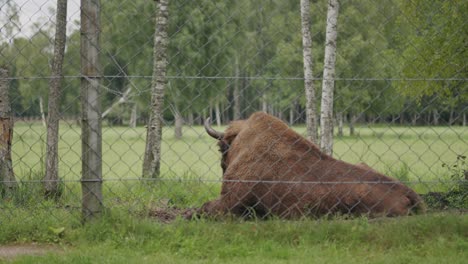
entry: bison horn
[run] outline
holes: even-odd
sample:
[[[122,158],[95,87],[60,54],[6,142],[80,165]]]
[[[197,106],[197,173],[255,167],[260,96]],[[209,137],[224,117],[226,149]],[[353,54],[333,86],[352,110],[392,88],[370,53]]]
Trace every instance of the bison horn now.
[[[209,117],[205,120],[204,125],[205,129],[207,133],[207,134],[216,139],[220,140],[224,137],[224,133],[216,131],[211,127],[210,123],[210,119]]]

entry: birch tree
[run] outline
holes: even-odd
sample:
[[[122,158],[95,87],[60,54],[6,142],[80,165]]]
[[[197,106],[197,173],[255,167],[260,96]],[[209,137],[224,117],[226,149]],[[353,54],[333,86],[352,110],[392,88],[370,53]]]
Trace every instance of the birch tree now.
[[[321,133],[320,147],[322,151],[329,155],[332,155],[333,143],[333,96],[335,73],[336,50],[337,28],[337,24],[339,8],[338,0],[328,0],[327,22],[325,46],[324,70],[323,75],[321,108],[321,116],[320,121]]]
[[[237,55],[236,54],[235,61],[235,66],[234,64],[235,70],[235,76],[233,94],[233,102],[234,100],[233,109],[233,116],[234,120],[237,120],[241,118],[241,93],[239,85],[240,80],[239,67],[239,59]]]
[[[67,5],[67,0],[57,0],[56,29],[55,33],[54,54],[52,61],[51,78],[49,82],[48,120],[47,125],[47,139],[46,162],[46,171],[44,181],[45,193],[46,197],[55,197],[61,194],[59,192],[58,159],[59,119],[59,105],[61,94],[61,90],[60,86],[63,78],[62,69],[66,39],[66,27]]]
[[[315,96],[315,91],[313,83],[313,75],[312,68],[313,64],[312,55],[312,42],[310,28],[310,0],[301,0],[301,23],[302,33],[303,55],[304,81],[306,100],[306,114],[307,136],[308,139],[315,143],[317,140],[317,124],[318,124],[316,111]]]
[[[154,178],[159,177],[160,171],[161,148],[162,132],[163,107],[164,91],[167,85],[166,74],[168,61],[167,60],[167,50],[169,41],[168,36],[168,19],[169,15],[168,10],[168,4],[169,0],[160,0],[156,1],[157,6],[156,11],[153,58],[152,90],[150,119],[147,128],[147,135],[145,153],[143,167],[143,176]]]

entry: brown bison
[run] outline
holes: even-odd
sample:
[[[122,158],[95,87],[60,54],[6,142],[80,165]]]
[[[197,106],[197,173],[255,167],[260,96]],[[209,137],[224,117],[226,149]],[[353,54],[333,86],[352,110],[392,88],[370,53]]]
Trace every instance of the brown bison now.
[[[233,121],[224,133],[216,131],[210,127],[209,120],[205,121],[205,129],[210,136],[216,138],[222,154],[223,183],[221,193],[218,199],[205,203],[196,213],[209,216],[234,215],[240,216],[253,215],[260,218],[272,216],[289,219],[307,216],[319,216],[333,214],[344,214],[376,216],[402,216],[424,208],[421,198],[411,189],[396,180],[381,174],[364,164],[354,165],[338,160],[321,152],[314,144],[291,129],[281,120],[262,112],[256,112],[247,120]]]

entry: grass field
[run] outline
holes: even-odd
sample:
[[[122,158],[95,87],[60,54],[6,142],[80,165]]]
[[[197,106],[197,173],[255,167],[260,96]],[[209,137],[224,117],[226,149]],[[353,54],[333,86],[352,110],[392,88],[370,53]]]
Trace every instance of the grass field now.
[[[202,126],[184,127],[184,137],[178,140],[174,138],[171,126],[163,129],[161,181],[154,185],[141,180],[141,176],[145,137],[145,128],[103,127],[103,176],[105,180],[103,190],[106,204],[127,207],[137,211],[161,200],[168,200],[174,205],[181,207],[196,207],[218,195],[221,176],[220,157],[215,140],[206,135]],[[450,189],[452,172],[442,165],[455,163],[458,155],[468,155],[468,130],[463,127],[404,127],[374,126],[372,127],[357,127],[355,136],[335,137],[334,156],[352,163],[364,162],[381,172],[404,181],[418,192],[443,191]],[[30,123],[18,122],[15,126],[13,141],[13,163],[16,176],[22,183],[20,202],[26,205],[41,198],[41,180],[44,174],[45,140],[45,128],[39,123]],[[64,183],[64,194],[61,200],[62,204],[73,207],[79,207],[81,192],[79,180],[81,169],[81,153],[80,128],[76,124],[62,123],[60,127],[59,157],[60,161],[59,174]],[[301,134],[305,133],[305,127],[293,127]]]
[[[39,256],[19,256],[7,259],[0,256],[0,260],[16,263],[343,263],[458,263],[464,263],[468,256],[468,215],[457,212],[432,212],[425,215],[388,219],[369,220],[365,218],[347,220],[343,218],[293,221],[274,219],[266,221],[242,221],[238,220],[216,221],[203,219],[195,221],[177,219],[166,225],[150,214],[154,208],[173,206],[180,208],[195,207],[219,195],[221,170],[219,164],[220,157],[214,140],[205,135],[202,127],[185,127],[183,140],[175,139],[171,128],[165,128],[163,134],[162,181],[154,182],[139,181],[143,157],[145,134],[145,128],[103,127],[103,173],[105,180],[103,187],[105,205],[108,210],[102,218],[85,226],[80,221],[81,191],[80,187],[81,155],[80,129],[77,125],[60,124],[60,175],[64,182],[63,197],[56,201],[43,199],[40,180],[44,171],[45,129],[39,124],[19,123],[15,125],[13,144],[13,160],[16,176],[22,183],[15,197],[0,203],[0,245],[38,245],[42,246],[55,245],[49,253]],[[453,164],[459,155],[466,155],[468,151],[468,130],[462,127],[358,127],[354,137],[335,138],[334,156],[352,163],[363,161],[380,171],[406,181],[420,192],[443,190],[446,180],[450,180],[451,172],[441,164]],[[304,133],[304,127],[294,127],[298,132]]]
[[[231,221],[217,222],[205,220],[193,221],[177,220],[169,224],[163,224],[147,218],[134,218],[123,212],[115,211],[90,224],[84,226],[75,220],[61,221],[53,218],[46,214],[36,215],[37,221],[30,221],[19,224],[12,222],[2,223],[0,230],[0,251],[2,244],[18,247],[25,245],[39,245],[49,250],[47,254],[39,256],[24,256],[8,257],[14,263],[259,263],[438,263],[465,263],[468,256],[468,215],[451,214],[447,213],[388,219],[369,220],[365,218],[350,220],[337,219],[331,220],[313,220],[291,221],[272,220],[264,221]]]
[[[450,176],[448,170],[442,166],[443,163],[450,164],[454,163],[458,155],[466,155],[468,151],[468,129],[461,127],[403,127],[376,126],[372,127],[357,127],[356,136],[350,137],[335,138],[334,157],[353,163],[364,162],[379,171],[403,180],[414,181],[432,181],[447,180]],[[163,129],[162,162],[161,169],[164,178],[181,178],[188,177],[210,180],[220,179],[221,174],[220,159],[215,140],[207,136],[202,127],[184,127],[184,136],[181,140],[174,139],[172,127]],[[125,127],[103,127],[103,177],[109,180],[138,179],[141,175],[146,133],[143,127],[133,129]],[[37,123],[19,123],[15,125],[13,144],[13,160],[15,172],[19,179],[26,179],[32,175],[43,173],[44,165],[46,135],[44,127]],[[81,164],[81,151],[80,130],[79,126],[62,123],[60,130],[59,152],[60,160],[60,177],[65,180],[76,180],[80,178]],[[305,127],[294,127],[298,132],[304,134]]]

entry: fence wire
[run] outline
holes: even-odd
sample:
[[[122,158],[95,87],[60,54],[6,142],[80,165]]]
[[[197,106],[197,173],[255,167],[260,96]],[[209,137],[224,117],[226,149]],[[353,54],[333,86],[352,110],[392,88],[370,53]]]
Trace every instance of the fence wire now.
[[[8,90],[14,124],[11,148],[11,160],[17,187],[11,195],[4,190],[12,181],[2,178],[1,222],[19,215],[34,220],[33,211],[49,214],[58,219],[79,218],[82,205],[81,175],[82,165],[80,83],[92,77],[99,79],[99,98],[102,110],[102,159],[103,205],[107,208],[118,208],[149,217],[160,217],[165,210],[187,217],[200,213],[216,214],[221,212],[265,217],[271,214],[286,217],[339,213],[400,215],[424,203],[428,211],[454,209],[465,211],[468,207],[466,114],[468,107],[466,16],[468,1],[340,1],[334,104],[335,115],[333,157],[331,161],[297,135],[307,137],[300,8],[299,1],[193,1],[171,0],[169,4],[169,35],[167,82],[164,97],[160,176],[156,178],[142,177],[148,122],[150,117],[156,5],[154,1],[101,1],[101,20],[99,53],[100,69],[98,76],[85,76],[80,72],[80,1],[68,0],[67,34],[59,108],[60,117],[58,182],[61,193],[53,200],[44,196],[49,89],[50,71],[54,51],[55,1],[0,1],[0,64],[9,71]],[[312,39],[313,77],[319,110],[322,89],[327,5],[325,1],[312,1],[310,10]],[[219,142],[206,133],[202,123],[210,116],[215,131],[237,132]],[[270,115],[260,122],[250,115],[259,110]]]

